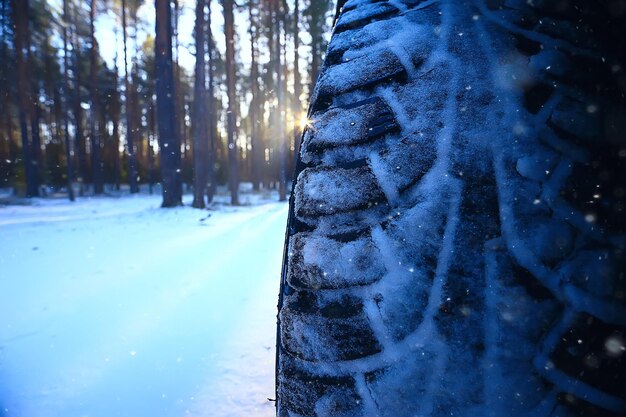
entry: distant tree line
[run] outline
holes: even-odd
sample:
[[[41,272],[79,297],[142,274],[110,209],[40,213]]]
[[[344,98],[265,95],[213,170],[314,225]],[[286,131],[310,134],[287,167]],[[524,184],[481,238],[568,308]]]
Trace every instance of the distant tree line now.
[[[127,184],[131,193],[138,193],[140,184],[162,184],[164,206],[180,205],[183,184],[194,188],[194,207],[203,207],[211,201],[218,184],[228,184],[233,204],[238,204],[239,181],[251,181],[254,189],[277,188],[281,199],[285,199],[303,124],[306,101],[321,65],[332,0],[219,0],[180,1],[154,0],[154,21],[140,18],[144,0],[62,0],[51,4],[44,0],[0,0],[0,188],[12,188],[16,194],[34,198],[49,191],[64,192],[73,200],[75,188],[80,195],[99,195]],[[179,16],[192,10],[196,18],[192,45],[180,45]],[[111,45],[99,45],[97,33],[101,15],[116,18]],[[181,48],[188,48],[196,59],[194,68],[184,68],[179,61]],[[104,48],[116,50],[116,57],[107,65],[100,51]],[[224,21],[223,37],[216,37],[216,21]]]

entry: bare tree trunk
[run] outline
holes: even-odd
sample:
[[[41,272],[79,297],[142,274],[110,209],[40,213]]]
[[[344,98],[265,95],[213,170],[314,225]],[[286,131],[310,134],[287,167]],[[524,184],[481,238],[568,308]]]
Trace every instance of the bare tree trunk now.
[[[26,40],[26,72],[29,77],[30,83],[29,88],[31,93],[30,112],[31,142],[30,148],[31,172],[31,187],[36,190],[36,195],[40,196],[40,191],[39,187],[41,182],[41,143],[40,128],[41,108],[39,103],[40,83],[40,74],[33,71],[31,63],[33,62],[30,31],[28,26]],[[30,15],[27,22],[30,26]]]
[[[294,26],[293,30],[294,56],[294,97],[293,102],[294,128],[294,157],[292,161],[295,167],[295,161],[299,152],[301,136],[303,127],[301,121],[303,118],[302,111],[302,105],[300,99],[302,92],[302,86],[299,65],[299,51],[298,49],[300,45],[299,30],[299,0],[294,0],[294,20],[293,22]]]
[[[314,39],[311,44],[311,50],[312,58],[310,72],[310,80],[309,93],[309,97],[311,96],[319,74],[321,63],[321,55],[320,57],[321,52],[318,47],[318,43]]]
[[[15,151],[15,147],[13,135],[13,122],[11,113],[11,109],[10,96],[7,94],[6,98],[3,99],[4,128],[6,136],[5,138],[6,142],[6,158],[10,161],[11,164],[15,164],[15,160],[16,156]]]
[[[6,49],[6,35],[5,31],[6,19],[6,10],[7,0],[1,0],[0,17],[1,17],[0,26],[0,89],[1,93],[0,100],[0,114],[5,114],[4,130],[5,134],[2,148],[3,152],[0,158],[4,158],[7,159],[13,163],[9,156],[10,154],[10,147],[9,137],[10,123],[7,122],[10,120],[10,109],[8,103],[7,79],[6,79],[8,64],[7,66]],[[8,184],[8,175],[4,182]]]
[[[55,125],[55,130],[54,134],[58,142],[58,143],[62,144],[64,139],[63,138],[63,112],[62,99],[63,101],[62,92],[63,87],[62,82],[58,87],[56,82],[53,88],[53,111],[54,115],[53,118]]]
[[[43,54],[44,67],[43,80],[43,89],[46,96],[52,98],[52,106],[44,106],[45,112],[45,120],[44,122],[47,126],[47,132],[49,137],[50,143],[61,143],[59,124],[59,119],[55,117],[59,114],[58,107],[59,100],[57,92],[56,85],[52,75],[56,75],[55,65],[57,61],[56,53],[59,52],[48,42],[46,41]],[[51,172],[50,169],[57,166],[58,164],[49,164],[50,160],[49,156],[59,159],[57,152],[49,155],[48,146],[44,146],[42,159],[42,163],[40,168],[42,173]]]
[[[206,38],[208,61],[207,65],[208,71],[208,95],[207,99],[208,121],[208,137],[209,141],[208,156],[208,172],[206,192],[207,192],[207,202],[211,203],[215,193],[216,185],[216,175],[215,170],[216,156],[217,124],[214,91],[214,47],[211,26],[211,0],[207,0],[207,5]]]
[[[15,173],[15,165],[17,161],[18,155],[16,141],[13,134],[13,122],[11,108],[11,95],[7,94],[6,108],[5,117],[6,122],[7,136],[9,144],[9,159],[12,165],[12,172]],[[14,194],[16,190],[15,187],[15,183],[13,180],[12,186]]]
[[[258,48],[257,44],[258,40],[258,23],[255,19],[254,9],[258,9],[252,0],[249,3],[250,34],[251,50],[251,69],[252,97],[250,105],[249,117],[251,124],[251,172],[252,182],[254,191],[258,191],[260,188],[262,163],[261,154],[261,150],[259,134],[259,78],[259,71],[257,62]]]
[[[180,148],[180,138],[176,130],[175,96],[172,51],[172,40],[171,9],[168,0],[156,0],[156,29],[155,52],[155,68],[157,103],[157,111],[159,135],[163,192],[163,200],[162,207],[172,207],[182,205],[181,159]]]
[[[124,80],[125,84],[126,112],[126,135],[128,155],[128,180],[131,193],[139,193],[138,180],[138,174],[134,136],[134,128],[132,110],[133,109],[129,78],[128,67],[127,39],[126,20],[126,0],[122,0],[122,16],[123,38],[124,62]]]
[[[287,144],[284,123],[284,106],[283,83],[281,58],[282,54],[281,41],[281,15],[280,0],[275,0],[275,7],[273,19],[274,28],[275,54],[274,60],[276,81],[277,108],[276,115],[276,127],[278,139],[279,165],[278,182],[279,180],[279,201],[286,201],[286,148]]]
[[[285,193],[287,193],[286,185],[290,178],[290,170],[291,166],[290,162],[293,158],[292,151],[292,135],[288,134],[287,115],[287,111],[293,109],[293,103],[287,101],[287,82],[289,75],[287,47],[287,35],[289,24],[287,19],[288,11],[288,7],[287,0],[279,0],[282,4],[281,14],[280,12],[281,19],[282,35],[282,43],[281,47],[282,55],[282,60],[281,64],[282,72],[282,79],[283,83],[281,91],[283,95],[283,106],[281,112],[282,126],[285,138],[284,143],[285,188]]]
[[[78,156],[79,195],[83,197],[85,190],[85,183],[87,176],[86,143],[83,128],[83,113],[81,105],[81,79],[80,62],[82,58],[79,51],[80,47],[76,30],[70,30],[70,36],[73,47],[72,49],[74,81],[74,110],[75,132],[74,143],[75,141],[75,150]],[[72,15],[74,22],[76,19],[75,10],[72,7]]]
[[[152,96],[149,97],[148,116],[149,131],[148,140],[148,172],[149,192],[152,196],[153,193],[154,177],[154,162],[155,157],[153,147],[153,142],[156,132],[156,125],[155,104],[153,101]]]
[[[41,108],[39,104],[39,100],[35,98],[32,104],[31,133],[32,137],[31,156],[32,163],[33,187],[37,187],[37,195],[40,194],[39,186],[41,181],[40,174],[41,163],[42,159],[41,154],[41,135],[40,128]]]
[[[185,102],[181,82],[181,78],[179,62],[179,54],[180,50],[179,39],[179,28],[180,6],[178,0],[172,0],[174,8],[173,11],[173,50],[176,54],[173,54],[174,87],[176,92],[174,109],[176,113],[177,126],[176,124],[177,134],[180,139],[182,152],[181,157],[181,163],[183,172],[188,165],[189,152],[187,149],[188,140],[185,119]]]
[[[29,9],[29,4],[28,0],[12,0],[11,4],[11,8],[14,14],[13,25],[14,23],[14,42],[17,60],[18,96],[18,102],[19,122],[22,140],[22,151],[24,159],[25,174],[26,180],[26,197],[34,197],[38,196],[38,190],[35,173],[32,149],[32,141],[31,137],[32,133],[29,128],[29,120],[32,119],[33,101],[30,85],[30,67],[28,57],[27,49],[29,34],[29,21],[28,17]]]
[[[226,39],[226,71],[228,102],[227,115],[227,134],[229,169],[229,186],[231,194],[231,205],[238,205],[238,168],[236,138],[236,110],[235,106],[236,98],[236,70],[234,60],[234,29],[233,0],[223,0],[225,37]]]
[[[112,117],[113,129],[112,135],[113,141],[113,152],[114,174],[115,191],[120,191],[121,173],[121,165],[119,148],[120,142],[119,128],[121,116],[121,99],[119,89],[119,71],[117,63],[118,59],[117,47],[118,43],[118,33],[116,28],[114,29],[115,35],[115,41],[116,49],[115,47],[114,70],[113,72],[114,80],[113,90],[115,95],[113,103]]]
[[[107,121],[110,114],[105,104],[103,106],[101,101],[100,104],[98,116],[98,131],[99,145],[98,150],[100,153],[99,159],[100,161],[100,173],[102,180],[102,193],[104,193],[105,176],[105,163],[107,160],[107,152],[110,148],[110,142],[111,142],[109,133],[107,127]]]
[[[63,0],[63,47],[64,51],[63,66],[64,72],[63,95],[62,103],[63,105],[65,146],[66,168],[68,195],[69,201],[74,201],[75,199],[73,188],[73,175],[74,177],[72,158],[72,144],[69,133],[69,122],[68,111],[69,107],[68,103],[69,97],[69,86],[68,65],[69,67],[68,52],[67,28],[69,21],[68,19],[67,0]]]
[[[6,4],[7,0],[2,0],[0,12],[1,21],[0,22],[0,108],[0,115],[4,115],[4,120],[0,121],[2,125],[0,128],[0,161],[6,161],[7,165],[7,169],[3,178],[0,178],[0,183],[2,187],[6,187],[11,183],[10,179],[14,176],[14,160],[12,159],[11,150],[12,142],[10,138],[11,122],[11,110],[9,104],[9,95],[7,89],[9,84],[7,81],[8,64],[6,56],[6,35],[5,31],[6,13]]]
[[[101,152],[101,146],[100,127],[98,124],[98,118],[100,114],[99,107],[99,95],[97,83],[97,71],[98,73],[97,62],[98,50],[95,35],[95,26],[96,0],[91,0],[90,9],[90,28],[91,42],[90,65],[91,112],[90,117],[91,143],[92,171],[92,177],[94,188],[94,194],[102,194],[104,190],[103,179],[103,172]]]
[[[5,122],[6,136],[8,143],[8,160],[11,161],[11,168],[10,173],[15,175],[15,171],[17,159],[18,152],[17,147],[13,133],[13,122],[10,101],[12,97],[8,96],[7,97],[5,116]],[[14,194],[16,193],[15,182],[16,181],[7,182],[7,186],[10,184]]]
[[[142,162],[144,162],[143,147],[144,138],[138,89],[139,82],[138,59],[140,48],[137,41],[138,26],[137,9],[137,4],[133,3],[131,11],[131,15],[133,31],[132,38],[135,49],[131,61],[131,67],[130,71],[131,75],[130,92],[132,110],[130,114],[132,118],[133,137],[134,147],[134,156],[137,173],[137,186],[139,191],[139,182],[141,174],[141,170]]]
[[[194,106],[192,115],[194,172],[194,197],[192,206],[196,208],[204,208],[205,204],[204,200],[206,189],[207,160],[208,146],[206,111],[205,65],[205,41],[204,37],[205,25],[205,0],[197,0],[196,7],[195,35],[196,55],[194,89]]]

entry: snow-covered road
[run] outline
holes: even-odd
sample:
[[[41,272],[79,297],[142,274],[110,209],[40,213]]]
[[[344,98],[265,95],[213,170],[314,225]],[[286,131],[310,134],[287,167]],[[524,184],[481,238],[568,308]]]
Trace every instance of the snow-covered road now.
[[[226,207],[210,212],[187,208],[159,209],[159,197],[139,197],[83,199],[72,205],[64,201],[41,201],[38,206],[0,207],[0,417],[89,417],[273,416],[275,407],[266,398],[273,397],[275,316],[287,207],[285,203],[269,203],[237,208]]]

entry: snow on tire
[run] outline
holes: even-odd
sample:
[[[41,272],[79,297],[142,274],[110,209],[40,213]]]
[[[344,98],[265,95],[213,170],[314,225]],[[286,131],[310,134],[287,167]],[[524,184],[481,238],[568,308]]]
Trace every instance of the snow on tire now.
[[[455,1],[417,0],[349,0],[343,4],[312,99],[292,196],[279,303],[277,371],[277,411],[279,416],[626,416],[626,333],[625,222],[626,135],[625,15],[620,2],[488,0]]]

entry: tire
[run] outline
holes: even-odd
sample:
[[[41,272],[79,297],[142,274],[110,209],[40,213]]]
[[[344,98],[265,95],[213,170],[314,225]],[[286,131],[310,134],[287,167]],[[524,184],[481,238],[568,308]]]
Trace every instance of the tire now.
[[[279,416],[626,416],[626,353],[625,202],[626,150],[625,1],[425,0],[348,0],[338,16],[324,65],[312,98],[292,195],[279,302],[277,354],[277,412]]]

